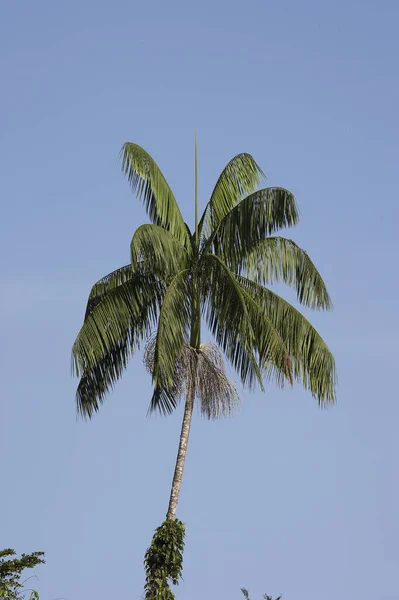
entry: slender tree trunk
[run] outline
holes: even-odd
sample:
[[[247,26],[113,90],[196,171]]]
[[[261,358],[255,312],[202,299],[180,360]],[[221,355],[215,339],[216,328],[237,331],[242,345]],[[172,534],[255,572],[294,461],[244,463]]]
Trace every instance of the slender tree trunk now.
[[[189,384],[187,394],[178,450],[170,497],[169,505],[166,518],[173,521],[176,517],[176,513],[179,496],[183,475],[186,453],[193,411],[195,395],[195,373],[190,373],[188,377]],[[201,323],[199,310],[200,306],[199,302],[198,293],[195,292],[192,302],[192,316],[190,346],[199,350],[200,346],[200,327]],[[195,289],[198,287],[194,284]]]
[[[166,516],[167,520],[174,520],[176,517],[176,513],[183,474],[185,460],[194,404],[194,388],[191,384],[187,394],[181,431],[179,447],[178,451],[172,485],[168,511]]]

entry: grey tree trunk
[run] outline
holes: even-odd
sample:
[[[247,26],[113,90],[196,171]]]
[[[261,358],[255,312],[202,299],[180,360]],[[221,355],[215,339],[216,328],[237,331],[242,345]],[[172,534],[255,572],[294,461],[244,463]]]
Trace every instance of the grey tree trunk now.
[[[188,391],[185,405],[185,409],[182,424],[179,447],[177,455],[176,464],[173,478],[170,498],[168,510],[166,518],[169,520],[175,520],[179,496],[183,475],[184,466],[191,423],[194,403],[194,386],[191,384]]]

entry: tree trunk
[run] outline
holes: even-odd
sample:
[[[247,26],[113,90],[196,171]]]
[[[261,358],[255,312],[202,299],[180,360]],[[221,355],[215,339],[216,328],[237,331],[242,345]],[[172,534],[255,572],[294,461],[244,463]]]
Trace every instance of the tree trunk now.
[[[176,462],[171,491],[169,505],[166,517],[167,520],[175,520],[183,474],[188,441],[193,411],[195,395],[195,373],[187,373],[188,387],[179,445]],[[198,287],[198,280],[194,277],[193,287],[191,325],[190,346],[198,350],[200,347],[200,333],[201,325],[200,302]]]
[[[194,386],[192,382],[189,388],[187,395],[184,414],[182,424],[179,447],[176,462],[172,485],[168,511],[166,516],[167,520],[175,520],[179,496],[182,480],[185,460],[192,416],[194,403]]]

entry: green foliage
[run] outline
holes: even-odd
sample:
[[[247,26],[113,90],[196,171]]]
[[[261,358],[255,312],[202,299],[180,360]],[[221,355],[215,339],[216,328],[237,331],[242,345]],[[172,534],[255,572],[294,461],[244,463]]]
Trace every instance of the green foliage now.
[[[333,402],[335,397],[335,366],[334,359],[327,345],[320,335],[306,318],[293,306],[271,290],[247,278],[238,275],[239,282],[259,307],[267,307],[267,314],[269,319],[278,330],[286,345],[294,379],[302,383],[303,387],[310,390],[313,396],[317,398],[319,402]],[[273,364],[268,364],[269,370],[273,368]]]
[[[121,151],[122,170],[131,185],[133,191],[144,205],[152,223],[159,225],[170,231],[178,241],[184,244],[190,243],[186,227],[176,200],[164,176],[151,156],[140,146],[129,142],[124,144]]]
[[[241,590],[246,600],[250,600],[250,598],[248,590],[245,588],[241,588]],[[272,596],[270,596],[266,594],[264,594],[263,597],[264,600],[273,600]],[[275,600],[282,600],[282,596],[279,596],[274,599]]]
[[[167,520],[161,526],[157,528],[153,537],[151,544],[146,553],[144,561],[146,577],[145,592],[145,600],[174,600],[175,597],[170,587],[170,583],[177,586],[182,576],[182,570],[184,543],[185,529],[184,524],[177,520]]]
[[[242,383],[252,387],[257,380],[263,390],[262,370],[266,373],[269,368],[269,376],[274,372],[277,380],[286,378],[291,384],[292,376],[288,350],[284,340],[276,327],[263,307],[255,302],[233,272],[229,270],[227,266],[220,257],[210,254],[204,260],[207,276],[202,277],[206,309],[205,318],[210,330],[228,359],[240,376]]]
[[[206,240],[212,231],[217,227],[222,220],[243,198],[254,191],[259,184],[261,180],[265,178],[264,174],[251,155],[243,153],[234,157],[226,166],[221,173],[216,184],[199,224],[199,231]]]
[[[107,395],[124,371],[131,355],[140,348],[141,342],[147,339],[156,323],[158,307],[165,292],[165,284],[153,275],[132,274],[130,266],[131,277],[124,273],[124,281],[115,288],[115,279],[106,277],[94,286],[89,300],[84,324],[73,348],[73,371],[81,377],[76,395],[77,409],[82,416],[90,418],[97,411]]]
[[[29,600],[38,600],[38,595],[36,591],[32,590],[25,590],[24,585],[25,581],[21,579],[22,574],[25,569],[31,569],[40,564],[44,563],[44,552],[34,552],[30,554],[22,554],[20,558],[16,558],[16,552],[12,549],[5,549],[0,551],[0,598],[6,600],[19,600],[26,597],[29,592]]]
[[[131,265],[121,268],[99,281],[91,290],[84,323],[73,347],[73,369],[81,378],[77,393],[78,411],[88,418],[95,413],[126,367],[129,359],[155,331],[155,344],[151,371],[154,389],[150,410],[168,414],[178,406],[174,380],[184,349],[189,346],[198,351],[201,343],[201,324],[204,319],[221,350],[244,384],[253,387],[257,382],[263,390],[264,383],[272,380],[281,386],[298,381],[321,403],[334,402],[336,382],[334,358],[320,335],[298,310],[266,287],[279,281],[295,289],[298,301],[309,308],[327,310],[332,306],[325,284],[308,254],[291,240],[274,235],[280,230],[297,225],[300,218],[294,195],[283,188],[256,189],[264,175],[250,154],[241,154],[232,159],[221,173],[198,226],[199,236],[191,232],[184,222],[175,198],[159,168],[147,152],[135,144],[127,143],[122,148],[122,169],[139,199],[143,202],[152,223],[138,227],[131,242]]]

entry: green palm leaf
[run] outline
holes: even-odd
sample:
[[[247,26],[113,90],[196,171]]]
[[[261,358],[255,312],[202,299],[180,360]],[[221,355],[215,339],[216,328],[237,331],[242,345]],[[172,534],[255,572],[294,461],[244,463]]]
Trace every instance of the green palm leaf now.
[[[292,364],[288,348],[285,340],[273,322],[264,306],[260,304],[248,293],[244,286],[241,286],[245,297],[250,315],[252,327],[256,333],[256,337],[253,343],[253,347],[257,354],[261,371],[262,377],[268,381],[272,381],[284,388],[285,381],[292,385],[293,381]]]
[[[131,332],[138,348],[140,343],[149,333],[151,325],[155,325],[160,304],[165,291],[165,285],[153,275],[140,275],[135,276],[130,280],[111,290],[88,315],[77,337],[72,350],[73,363],[72,364],[74,372],[79,376],[83,375],[96,367],[98,361],[102,361],[111,348],[117,348]],[[122,353],[119,360],[123,361]]]
[[[212,334],[220,347],[240,377],[243,383],[253,387],[257,380],[263,390],[263,385],[260,370],[253,349],[255,334],[252,326],[245,299],[240,286],[234,276],[220,258],[214,255],[206,255],[201,262],[200,280],[201,284],[200,291],[204,318]]]
[[[76,404],[78,413],[84,418],[91,418],[97,412],[109,393],[120,378],[127,366],[129,359],[134,352],[135,348],[135,340],[131,330],[128,330],[123,340],[108,349],[103,359],[96,361],[96,364],[90,369],[82,374],[76,393]]]
[[[165,279],[175,274],[185,267],[190,252],[191,254],[191,245],[188,251],[172,234],[161,227],[156,225],[145,224],[139,227],[134,234],[131,244],[131,254],[132,268],[134,272],[146,272],[153,273]]]
[[[106,398],[107,394],[119,379],[126,368],[130,357],[139,349],[142,341],[149,336],[151,324],[155,323],[166,287],[152,276],[135,275],[131,280],[110,292],[89,315],[80,332],[73,348],[73,365],[76,372],[81,378],[76,395],[77,410],[81,416],[91,418]],[[117,308],[118,329],[112,326],[115,316],[113,310],[109,311],[110,305]],[[112,331],[112,337],[108,333]]]
[[[211,251],[221,255],[230,267],[234,269],[240,262],[260,241],[280,229],[296,225],[299,220],[299,212],[293,194],[282,188],[267,188],[258,191],[248,196],[229,211],[219,223],[218,221],[204,247],[204,252]]]
[[[252,387],[257,380],[263,390],[262,373],[269,379],[273,375],[275,380],[281,382],[285,377],[288,381],[292,381],[291,368],[288,350],[283,339],[266,312],[254,302],[254,300],[220,258],[213,255],[209,255],[204,258],[205,270],[202,284],[205,310],[204,315],[207,323],[218,344],[240,376],[242,382]]]
[[[129,264],[110,273],[101,279],[95,284],[93,286],[89,295],[84,321],[101,300],[112,290],[129,280],[133,277],[133,272],[131,264]]]
[[[234,157],[226,166],[219,177],[212,194],[201,219],[199,226],[199,232],[207,238],[212,231],[237,203],[241,201],[243,197],[254,191],[264,177],[264,174],[251,155],[243,153]]]
[[[270,290],[242,276],[236,277],[241,285],[254,300],[265,311],[285,342],[290,356],[294,377],[318,399],[319,403],[334,402],[337,379],[334,359],[332,354],[321,336],[305,317],[288,302]]]
[[[169,231],[184,245],[189,246],[186,226],[175,198],[166,180],[158,166],[151,156],[142,148],[135,144],[129,142],[124,144],[121,151],[122,171],[126,176],[134,192],[143,203],[152,222],[163,227]]]
[[[192,293],[189,270],[185,269],[177,273],[170,283],[164,296],[160,310],[155,344],[152,375],[154,384],[154,393],[150,407],[150,411],[157,409],[164,413],[170,413],[175,406],[174,398],[174,376],[176,372],[176,367],[184,347],[189,341],[189,333],[191,317]]]
[[[280,237],[271,237],[260,241],[250,253],[238,260],[236,267],[239,272],[244,271],[249,278],[263,285],[283,282],[296,289],[298,302],[313,309],[324,309],[330,310],[333,306],[325,284],[320,274],[307,253],[291,240]]]

